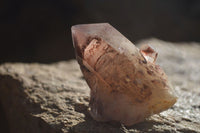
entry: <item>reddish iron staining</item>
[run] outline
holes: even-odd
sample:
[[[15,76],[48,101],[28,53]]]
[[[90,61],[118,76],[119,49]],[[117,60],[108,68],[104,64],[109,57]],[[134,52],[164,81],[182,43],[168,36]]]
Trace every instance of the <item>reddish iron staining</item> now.
[[[134,83],[137,87],[137,83],[138,84],[136,80],[133,80],[133,85]]]
[[[156,60],[158,53],[155,52],[153,48],[152,50],[152,48],[148,46],[147,48],[141,50],[141,53],[144,55],[154,56],[154,62]]]
[[[167,85],[164,81],[154,80],[150,81],[154,84],[160,84],[164,87],[168,86]]]
[[[151,63],[155,63],[155,62],[157,58],[158,54],[154,49],[147,45],[143,45],[141,48],[140,52],[147,60],[148,61],[153,62]],[[153,61],[147,58],[145,57],[149,57],[153,58]]]
[[[149,88],[148,86],[144,84],[143,87],[145,90]]]
[[[110,47],[107,47],[106,52],[110,53],[117,52],[115,50]]]
[[[155,52],[154,49],[153,49],[150,47],[146,48],[148,49],[140,50],[146,54],[151,54]]]
[[[153,75],[155,75],[153,71],[154,70],[151,70],[147,68],[147,73],[152,76]]]
[[[154,68],[151,64],[149,67],[148,65],[149,69],[154,70]]]
[[[161,81],[157,80],[153,80],[150,82],[155,83],[159,83]]]
[[[162,74],[163,72],[159,65],[155,65],[155,67],[156,71]]]
[[[98,37],[94,36],[96,37],[90,37],[92,36],[88,37],[86,44],[89,45],[92,40],[95,39],[97,40],[97,43],[100,43],[102,39]]]
[[[144,75],[143,71],[139,70],[138,73],[140,75]]]
[[[102,54],[99,58],[98,56],[96,63],[94,65],[94,69],[96,72],[96,65],[99,61],[102,56]]]
[[[149,99],[152,94],[151,90],[148,86],[144,84],[142,88],[140,90],[140,95],[141,95],[139,99],[139,100],[144,101],[147,99]]]
[[[143,102],[144,101],[138,98],[135,98],[135,102],[140,103],[141,103]]]
[[[82,57],[83,57],[85,49],[87,46],[88,45],[84,45],[81,49]]]

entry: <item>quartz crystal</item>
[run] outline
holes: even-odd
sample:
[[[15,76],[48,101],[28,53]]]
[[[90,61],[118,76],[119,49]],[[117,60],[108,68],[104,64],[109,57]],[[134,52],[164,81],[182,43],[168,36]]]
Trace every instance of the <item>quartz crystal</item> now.
[[[169,82],[166,75],[159,65],[155,64],[156,59],[158,54],[150,46],[146,45],[143,46],[139,49],[125,37],[108,23],[99,23],[97,24],[84,24],[72,26],[72,36],[77,60],[84,76],[90,88],[90,101],[89,105],[90,109],[90,113],[93,118],[98,121],[118,121],[123,124],[128,126],[142,121],[146,118],[154,114],[156,114],[169,108],[175,103],[177,99]]]

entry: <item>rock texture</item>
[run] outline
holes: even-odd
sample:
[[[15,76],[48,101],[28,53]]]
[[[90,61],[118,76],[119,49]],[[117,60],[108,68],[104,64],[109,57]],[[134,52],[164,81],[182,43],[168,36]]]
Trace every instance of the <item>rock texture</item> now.
[[[157,115],[155,115],[140,123],[133,126],[127,127],[118,123],[109,122],[105,123],[93,121],[88,112],[89,90],[76,61],[74,60],[47,65],[34,63],[33,64],[13,63],[8,63],[0,65],[0,105],[4,113],[7,124],[11,133],[15,132],[26,133],[45,132],[52,133],[56,132],[87,133],[92,132],[99,133],[104,132],[113,133],[124,132],[128,133],[135,132],[200,132],[200,53],[200,45],[195,43],[185,44],[186,43],[174,44],[154,39],[149,39],[151,40],[142,41],[141,44],[147,43],[155,47],[159,54],[158,57],[158,62],[167,74],[179,98],[177,103],[172,108]]]

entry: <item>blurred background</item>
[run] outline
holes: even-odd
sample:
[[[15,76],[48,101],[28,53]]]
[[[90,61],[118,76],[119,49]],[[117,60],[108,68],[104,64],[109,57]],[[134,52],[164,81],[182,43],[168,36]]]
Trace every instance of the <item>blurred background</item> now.
[[[118,0],[0,0],[0,13],[1,17],[0,26],[0,63],[9,62],[33,62],[50,63],[74,58],[74,51],[71,36],[71,26],[76,24],[108,22],[116,28],[129,39],[133,42],[137,42],[143,39],[154,37],[167,41],[178,42],[193,42],[191,41],[200,42],[200,0],[123,0],[123,2]]]

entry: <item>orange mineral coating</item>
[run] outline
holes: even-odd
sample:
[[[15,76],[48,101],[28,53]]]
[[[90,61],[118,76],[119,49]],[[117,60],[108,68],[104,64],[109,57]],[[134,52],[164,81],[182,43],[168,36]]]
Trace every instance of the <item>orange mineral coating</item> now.
[[[109,24],[101,23],[103,24],[91,24],[72,26],[72,32],[73,40],[77,59],[84,76],[91,90],[90,99],[90,113],[93,118],[98,121],[118,121],[126,125],[132,125],[141,121],[142,121],[149,116],[160,112],[169,108],[176,102],[176,98],[165,74],[159,66],[154,63],[158,55],[150,46],[146,46],[139,50],[129,41]]]

